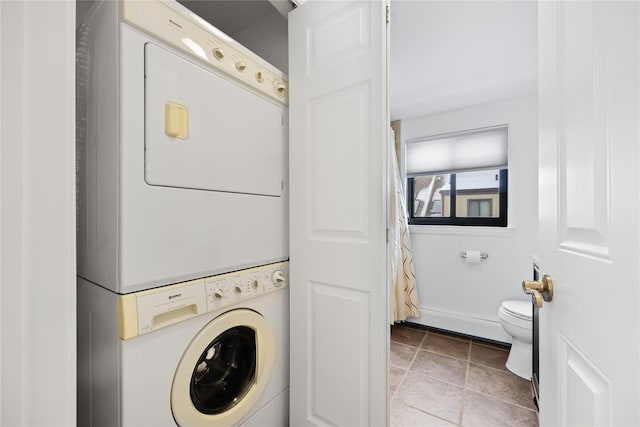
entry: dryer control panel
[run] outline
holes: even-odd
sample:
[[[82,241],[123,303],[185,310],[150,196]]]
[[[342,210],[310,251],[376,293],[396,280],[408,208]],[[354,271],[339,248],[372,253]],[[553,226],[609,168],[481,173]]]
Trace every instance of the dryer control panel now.
[[[191,57],[196,58],[212,68],[283,104],[288,105],[288,83],[284,74],[252,52],[177,2],[165,2],[155,0],[151,1],[123,1],[122,18],[125,22],[159,38]]]
[[[280,290],[288,286],[288,261],[253,268],[204,278],[120,296],[119,307],[120,338],[126,340],[210,312],[235,305],[267,293]]]

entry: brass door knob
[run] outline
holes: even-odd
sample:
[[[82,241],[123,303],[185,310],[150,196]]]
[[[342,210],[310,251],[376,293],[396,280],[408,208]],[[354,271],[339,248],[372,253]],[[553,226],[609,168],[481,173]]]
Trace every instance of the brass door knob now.
[[[545,274],[541,281],[522,281],[522,288],[525,293],[532,295],[534,302],[538,308],[542,308],[543,304],[543,301],[549,302],[552,301],[553,295],[553,281],[550,276]]]

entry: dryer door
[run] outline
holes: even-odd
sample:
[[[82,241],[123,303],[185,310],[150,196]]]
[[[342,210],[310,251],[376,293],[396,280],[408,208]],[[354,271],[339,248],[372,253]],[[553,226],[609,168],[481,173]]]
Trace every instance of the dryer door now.
[[[218,317],[205,326],[192,341],[186,350],[176,370],[171,392],[171,404],[173,415],[177,423],[182,426],[233,426],[255,410],[254,406],[267,384],[274,361],[274,338],[266,320],[256,312],[246,309],[240,309],[228,312]]]
[[[146,43],[145,48],[145,181],[150,185],[281,197],[283,188],[284,116],[287,110],[282,104],[253,92],[210,69],[195,64],[185,58],[152,43]]]

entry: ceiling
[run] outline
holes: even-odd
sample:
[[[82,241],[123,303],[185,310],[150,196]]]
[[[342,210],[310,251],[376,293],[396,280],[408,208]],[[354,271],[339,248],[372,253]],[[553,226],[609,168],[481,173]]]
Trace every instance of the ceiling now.
[[[498,1],[416,0],[392,0],[391,15],[391,56],[389,83],[391,115],[393,119],[407,118],[465,107],[537,92],[537,2],[525,0]],[[273,3],[280,0],[179,0],[186,6],[224,32],[232,36],[275,10]]]
[[[465,107],[525,94],[537,92],[537,3],[532,1],[430,1],[393,0],[391,11],[391,31],[390,98],[392,119],[406,118]]]

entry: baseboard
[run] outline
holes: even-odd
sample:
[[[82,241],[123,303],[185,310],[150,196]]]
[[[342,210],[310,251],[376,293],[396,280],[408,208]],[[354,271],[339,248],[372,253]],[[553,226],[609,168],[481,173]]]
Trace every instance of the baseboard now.
[[[512,343],[511,336],[504,331],[499,320],[489,320],[469,316],[459,313],[420,307],[421,315],[419,318],[411,318],[407,321],[422,325],[446,330],[505,343]]]

